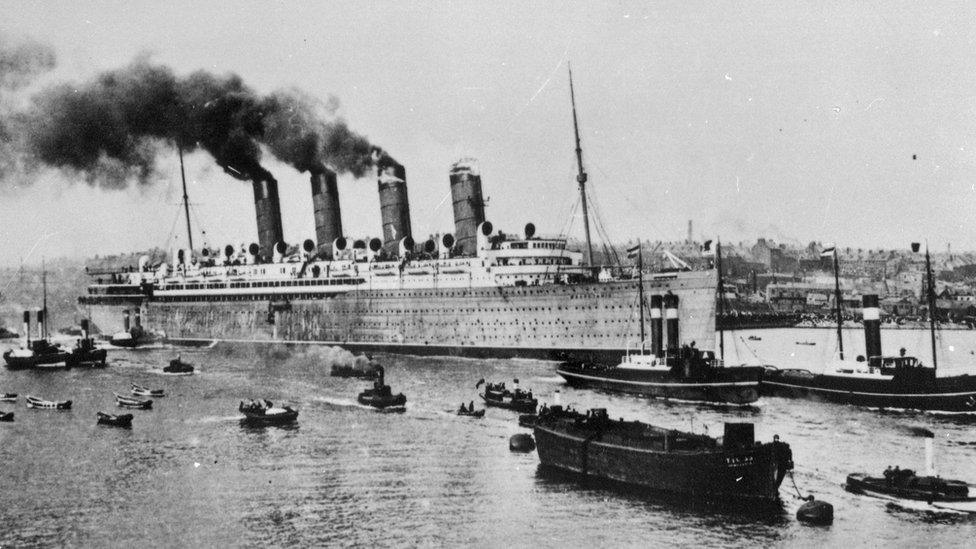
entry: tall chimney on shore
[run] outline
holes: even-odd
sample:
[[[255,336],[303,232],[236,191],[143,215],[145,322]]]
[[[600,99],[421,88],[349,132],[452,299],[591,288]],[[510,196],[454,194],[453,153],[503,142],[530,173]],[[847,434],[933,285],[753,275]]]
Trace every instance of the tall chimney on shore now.
[[[480,174],[473,159],[461,159],[452,166],[450,173],[450,180],[455,226],[455,247],[463,256],[475,256],[477,251],[477,231],[480,224],[485,221],[484,204]]]
[[[869,361],[872,357],[880,357],[882,353],[880,322],[880,315],[879,300],[877,295],[864,295],[862,298],[863,323],[865,335],[866,357]]]
[[[267,176],[253,179],[253,186],[259,245],[259,257],[264,261],[268,261],[272,256],[275,243],[284,242],[277,182],[269,173]]]
[[[333,259],[333,242],[338,238],[342,237],[342,230],[341,215],[336,173],[323,166],[311,171],[311,187],[318,254],[328,259]]]
[[[378,166],[378,186],[381,210],[383,238],[383,250],[389,255],[398,255],[398,244],[403,238],[412,236],[408,198],[405,177],[405,169],[402,165],[395,163]]]

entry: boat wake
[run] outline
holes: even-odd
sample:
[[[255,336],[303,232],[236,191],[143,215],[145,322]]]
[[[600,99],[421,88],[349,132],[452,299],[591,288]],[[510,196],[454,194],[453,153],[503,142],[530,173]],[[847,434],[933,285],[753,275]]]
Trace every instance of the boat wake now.
[[[562,377],[558,376],[536,376],[531,378],[531,381],[535,381],[543,383],[563,383],[566,381]]]
[[[201,424],[212,424],[230,422],[238,421],[242,419],[242,415],[235,415],[231,416],[208,416],[184,421],[184,423]]]
[[[405,406],[393,406],[381,409],[366,405],[361,404],[354,400],[344,398],[324,397],[317,397],[313,399],[318,402],[322,402],[336,408],[354,409],[365,410],[372,412],[385,413],[401,413],[406,410]]]

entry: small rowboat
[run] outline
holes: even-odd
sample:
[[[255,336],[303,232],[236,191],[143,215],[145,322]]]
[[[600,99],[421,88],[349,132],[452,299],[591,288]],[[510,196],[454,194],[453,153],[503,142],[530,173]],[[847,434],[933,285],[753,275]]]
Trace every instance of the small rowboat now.
[[[16,402],[18,395],[15,393],[0,393],[0,401],[5,402]]]
[[[4,413],[0,413],[0,422],[10,422],[14,421],[14,412],[8,412]]]
[[[143,400],[129,397],[115,393],[114,395],[116,399],[117,406],[121,407],[137,409],[148,409],[152,408],[152,400]]]
[[[124,414],[114,415],[101,412],[97,412],[97,424],[113,426],[125,428],[131,428],[133,416],[132,414]]]
[[[131,392],[133,395],[140,396],[163,397],[165,396],[165,391],[162,389],[152,389],[133,383],[131,386]]]
[[[476,418],[480,418],[484,417],[486,410],[482,409],[475,411],[463,410],[465,411],[458,410],[457,415],[460,416],[472,417]]]
[[[30,396],[26,396],[26,403],[27,407],[32,408],[45,409],[66,410],[71,408],[72,402],[71,400],[61,401],[49,401]]]

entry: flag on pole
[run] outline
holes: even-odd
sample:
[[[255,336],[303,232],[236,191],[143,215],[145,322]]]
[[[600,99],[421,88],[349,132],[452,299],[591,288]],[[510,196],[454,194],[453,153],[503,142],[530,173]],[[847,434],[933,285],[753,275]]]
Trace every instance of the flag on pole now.
[[[715,255],[715,250],[711,248],[712,240],[706,240],[700,248],[701,255],[706,257]]]
[[[638,256],[641,249],[641,244],[639,244],[635,246],[627,249],[627,254],[629,259],[633,259],[637,257]]]
[[[831,246],[831,247],[826,248],[821,251],[821,257],[832,257],[835,251],[835,247]]]

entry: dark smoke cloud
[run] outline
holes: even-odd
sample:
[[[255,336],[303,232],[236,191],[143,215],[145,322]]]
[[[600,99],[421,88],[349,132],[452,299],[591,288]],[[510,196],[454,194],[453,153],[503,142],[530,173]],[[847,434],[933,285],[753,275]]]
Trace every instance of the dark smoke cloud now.
[[[19,130],[23,122],[23,114],[15,111],[16,92],[28,86],[39,76],[53,69],[56,64],[56,57],[52,48],[29,39],[13,40],[0,33],[0,179],[4,179],[10,174],[21,172],[25,165],[25,158],[23,154],[23,144],[19,138],[23,134]]]
[[[54,68],[56,64],[56,57],[53,49],[47,45],[28,39],[14,42],[0,33],[0,89],[18,89],[28,84],[36,77]]]
[[[111,188],[125,187],[133,179],[145,185],[152,182],[159,149],[179,144],[187,151],[204,148],[227,173],[242,180],[274,179],[261,165],[262,144],[276,157],[301,171],[316,171],[326,164],[336,171],[362,176],[373,166],[376,147],[335,116],[339,103],[333,99],[325,104],[293,88],[264,96],[253,91],[236,75],[215,75],[202,70],[181,78],[169,68],[143,57],[120,69],[106,72],[83,84],[63,84],[46,89],[35,96],[26,123],[28,153],[42,164],[82,173],[90,184]]]

